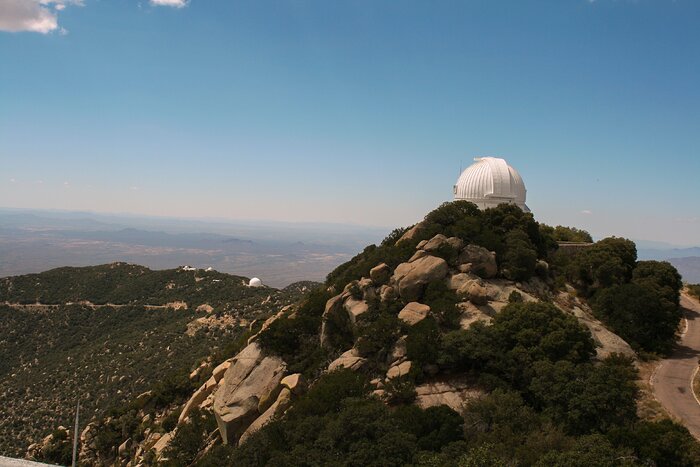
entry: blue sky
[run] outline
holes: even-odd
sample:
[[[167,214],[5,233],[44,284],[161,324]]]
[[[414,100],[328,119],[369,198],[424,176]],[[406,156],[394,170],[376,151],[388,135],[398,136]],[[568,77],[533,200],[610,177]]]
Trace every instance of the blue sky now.
[[[479,155],[502,156],[521,172],[528,189],[528,204],[540,221],[588,228],[595,236],[616,235],[688,245],[700,243],[700,2],[695,0],[407,1],[277,1],[191,0],[183,7],[180,0],[141,1],[117,0],[0,0],[0,206],[124,212],[168,216],[320,221],[389,226],[412,224],[437,204],[449,198],[460,168]]]

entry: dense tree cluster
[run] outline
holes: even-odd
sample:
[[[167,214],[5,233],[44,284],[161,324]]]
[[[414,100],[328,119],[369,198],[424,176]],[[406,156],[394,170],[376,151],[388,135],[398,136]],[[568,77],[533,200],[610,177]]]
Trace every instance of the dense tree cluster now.
[[[143,266],[124,263],[114,263],[105,265],[82,267],[63,267],[36,274],[31,274],[0,279],[0,302],[28,304],[37,303],[62,305],[70,302],[74,303],[84,301],[99,305],[109,304],[160,305],[176,301],[186,301],[191,308],[207,302],[216,308],[229,308],[246,300],[254,302],[269,295],[269,289],[245,287],[245,278],[214,271],[187,271],[180,269],[152,270]]]
[[[650,352],[666,353],[671,349],[681,317],[679,305],[680,291],[683,286],[679,273],[670,263],[657,261],[637,261],[636,246],[629,240],[612,237],[599,241],[571,258],[559,257],[558,268],[563,269],[568,280],[575,285],[581,294],[589,299],[597,316],[635,348]]]
[[[558,242],[566,242],[589,243],[594,242],[591,236],[587,231],[571,227],[559,226],[553,227],[544,225],[540,225],[543,233],[547,234],[553,238]]]

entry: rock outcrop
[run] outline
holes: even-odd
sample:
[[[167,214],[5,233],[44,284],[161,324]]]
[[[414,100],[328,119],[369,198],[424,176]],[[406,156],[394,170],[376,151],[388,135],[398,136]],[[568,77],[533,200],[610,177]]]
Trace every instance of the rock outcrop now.
[[[386,375],[386,379],[392,379],[401,377],[408,376],[412,368],[412,362],[407,360],[390,367]]]
[[[354,348],[345,352],[339,357],[328,365],[328,371],[333,371],[340,368],[347,368],[353,370],[357,370],[363,367],[366,362],[366,359],[360,356],[358,351]]]
[[[404,301],[416,301],[420,299],[427,284],[444,279],[448,272],[448,264],[444,259],[434,256],[426,255],[412,262],[400,264],[395,270],[391,281],[397,285],[399,294]]]
[[[235,444],[239,438],[248,428],[268,407],[260,407],[261,400],[275,401],[280,387],[280,382],[285,377],[286,365],[279,357],[265,355],[257,343],[253,342],[244,349],[237,355],[224,375],[224,383],[216,393],[214,400],[214,412],[221,437],[225,444]]]
[[[275,419],[275,417],[282,415],[291,405],[294,398],[302,394],[306,388],[306,383],[302,375],[297,373],[292,375],[287,376],[281,380],[280,385],[282,387],[273,404],[268,407],[255,421],[251,423],[244,433],[240,437],[239,443],[244,443],[250,436],[261,428]]]
[[[463,378],[453,378],[434,381],[425,383],[416,387],[416,404],[424,409],[430,407],[442,405],[446,405],[461,414],[469,402],[483,396],[485,392],[472,383]]]
[[[411,326],[416,324],[424,319],[429,315],[430,311],[430,307],[426,305],[416,302],[410,302],[399,312],[398,317],[400,320]]]
[[[388,282],[388,281],[391,276],[391,268],[385,263],[381,263],[370,270],[370,277],[375,285],[380,286]]]
[[[491,278],[496,276],[498,272],[498,268],[495,253],[476,245],[471,244],[464,247],[460,253],[458,259],[458,263],[461,265],[471,265],[467,268],[469,272],[471,272],[483,278]]]
[[[409,241],[413,240],[426,230],[426,222],[419,222],[405,232],[399,239],[395,244],[398,245],[405,241]]]

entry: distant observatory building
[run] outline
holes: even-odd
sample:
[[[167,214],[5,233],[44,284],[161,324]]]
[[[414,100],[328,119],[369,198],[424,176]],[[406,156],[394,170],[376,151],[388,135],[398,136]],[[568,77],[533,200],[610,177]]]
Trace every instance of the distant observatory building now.
[[[261,280],[259,278],[255,277],[253,278],[251,278],[248,285],[250,287],[261,287],[263,284]]]
[[[495,207],[500,204],[515,204],[527,213],[531,210],[525,205],[526,197],[526,189],[520,174],[502,158],[488,157],[474,158],[475,163],[464,170],[458,179],[454,189],[454,199],[470,201],[475,204],[481,209]]]

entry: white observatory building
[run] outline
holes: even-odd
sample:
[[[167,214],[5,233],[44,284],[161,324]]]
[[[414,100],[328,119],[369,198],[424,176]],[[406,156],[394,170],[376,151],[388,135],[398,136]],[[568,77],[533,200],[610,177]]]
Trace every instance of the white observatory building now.
[[[481,209],[495,207],[501,204],[515,204],[527,213],[531,210],[525,205],[526,197],[526,189],[520,174],[502,158],[490,157],[477,157],[475,162],[461,173],[454,188],[454,200],[465,200],[474,203]]]

